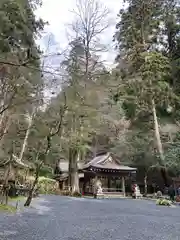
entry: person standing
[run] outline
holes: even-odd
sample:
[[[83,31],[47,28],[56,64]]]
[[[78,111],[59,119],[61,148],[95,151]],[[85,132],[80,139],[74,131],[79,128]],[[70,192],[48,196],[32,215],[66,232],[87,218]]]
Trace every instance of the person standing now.
[[[174,201],[175,195],[175,191],[172,185],[171,185],[168,190],[168,194],[169,196],[171,201]]]

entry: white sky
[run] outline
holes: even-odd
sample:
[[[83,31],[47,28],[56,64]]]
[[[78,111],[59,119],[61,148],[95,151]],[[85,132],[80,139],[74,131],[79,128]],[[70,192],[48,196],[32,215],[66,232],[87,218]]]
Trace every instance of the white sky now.
[[[55,36],[56,40],[59,44],[59,48],[63,49],[67,46],[68,42],[67,35],[67,25],[73,21],[73,14],[69,11],[72,10],[75,5],[76,0],[43,0],[43,5],[37,12],[37,16],[40,16],[44,20],[49,22],[49,26],[47,28],[46,26],[47,32],[52,32]],[[115,25],[117,17],[117,15],[119,11],[123,6],[123,0],[101,0],[102,3],[110,9],[111,13],[111,26],[102,37],[105,41],[107,44],[111,45],[111,49],[107,53],[103,54],[103,59],[107,61],[109,63],[107,64],[112,64],[114,59],[114,55],[112,49],[112,40],[113,34],[115,30]]]

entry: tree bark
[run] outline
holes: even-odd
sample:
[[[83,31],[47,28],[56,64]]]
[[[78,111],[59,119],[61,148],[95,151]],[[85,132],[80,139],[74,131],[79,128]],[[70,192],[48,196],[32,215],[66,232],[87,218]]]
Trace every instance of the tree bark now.
[[[25,206],[29,207],[31,203],[33,196],[35,188],[38,183],[39,175],[40,170],[43,163],[42,161],[38,166],[37,165],[35,179],[32,186],[30,190],[26,201],[24,205]]]
[[[5,171],[4,179],[3,188],[2,186],[2,191],[1,196],[2,194],[1,203],[2,204],[4,203],[4,199],[5,199],[5,203],[6,205],[8,204],[8,200],[9,186],[9,177],[11,170],[12,166],[11,165],[11,160],[12,160],[11,158],[7,168],[7,171]],[[12,159],[12,156],[11,157]]]
[[[147,191],[148,193],[147,189],[148,191],[147,182],[147,172],[146,175],[144,177],[144,195],[147,196]]]
[[[152,100],[152,108],[154,123],[154,127],[156,142],[157,149],[160,157],[161,163],[160,161],[161,169],[161,173],[165,186],[168,186],[167,175],[165,160],[165,159],[162,143],[161,141],[159,128],[157,116],[156,112],[156,108],[155,103],[153,98]]]
[[[156,140],[157,148],[158,151],[160,156],[161,162],[164,166],[165,163],[163,162],[165,161],[163,149],[161,140],[160,135],[159,127],[158,122],[156,111],[155,103],[153,99],[152,101],[152,109],[154,122],[154,126],[155,136]]]
[[[71,189],[72,183],[72,158],[71,154],[72,156],[71,149],[70,147],[69,150],[69,159],[68,174],[68,183],[69,191],[73,190]]]
[[[76,170],[73,174],[72,190],[72,194],[77,193],[81,192],[80,191],[79,186],[79,178],[78,173]]]
[[[76,149],[72,148],[70,148],[69,151],[69,180],[70,190],[72,194],[77,193],[75,192],[79,193],[80,192],[79,185],[78,167],[78,151]]]
[[[123,196],[125,197],[126,196],[125,183],[125,177],[122,177],[122,188]]]
[[[43,155],[44,155],[44,159],[40,161],[36,169],[35,181],[34,179],[33,185],[29,192],[29,194],[25,203],[24,206],[30,206],[32,199],[35,188],[38,183],[39,176],[40,170],[46,159],[50,149],[51,149],[51,140],[55,135],[59,133],[59,135],[60,139],[61,139],[63,127],[63,122],[67,107],[66,102],[66,95],[64,91],[64,105],[62,110],[61,108],[60,115],[60,119],[57,125],[57,127],[55,131],[50,130],[49,134],[46,136],[47,144],[46,148]],[[31,116],[30,116],[28,129],[30,129],[32,124],[33,117],[35,112],[35,109],[34,109]],[[36,155],[36,162],[39,158],[39,148],[38,151]],[[28,134],[25,135],[29,135],[29,132]],[[28,139],[28,136],[27,137]],[[40,149],[40,146],[39,147]]]
[[[93,147],[93,158],[95,158],[97,154],[97,150],[98,140],[96,134],[95,137],[95,143]]]
[[[24,206],[28,206],[29,207],[31,203],[33,196],[34,190],[38,182],[38,176],[36,176],[34,181],[33,184],[32,188],[30,190],[26,201],[24,205]]]
[[[0,126],[3,128],[1,128],[0,141],[0,146],[1,148],[6,134],[7,133],[9,128],[11,124],[11,119],[8,117],[6,117],[5,119],[6,123],[5,121],[4,126]]]
[[[22,161],[23,156],[26,149],[27,144],[29,135],[30,134],[30,130],[32,125],[34,113],[34,109],[32,113],[28,118],[28,126],[25,136],[21,150],[19,157],[19,160]]]

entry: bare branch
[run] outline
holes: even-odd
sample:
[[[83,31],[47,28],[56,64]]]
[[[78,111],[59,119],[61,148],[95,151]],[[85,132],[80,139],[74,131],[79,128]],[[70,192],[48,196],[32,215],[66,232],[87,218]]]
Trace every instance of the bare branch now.
[[[63,121],[65,114],[65,113],[67,109],[67,99],[66,94],[67,93],[63,92],[64,98],[64,103],[63,107],[60,108],[60,114],[59,112],[60,116],[60,119],[57,125],[57,129],[49,135],[51,136],[49,137],[52,137],[56,135],[57,134],[61,135],[59,136],[61,139],[62,129]]]
[[[72,29],[75,34],[75,38],[77,39],[81,39],[84,49],[84,69],[85,67],[84,73],[85,71],[84,76],[87,81],[89,79],[89,75],[94,71],[95,67],[98,63],[98,61],[93,61],[93,54],[97,52],[102,51],[106,48],[100,46],[99,37],[108,27],[109,26],[108,21],[109,10],[102,4],[99,1],[95,0],[77,0],[76,4],[76,8],[72,11],[75,16],[75,20],[71,27],[72,27]],[[93,65],[93,70],[92,68]]]

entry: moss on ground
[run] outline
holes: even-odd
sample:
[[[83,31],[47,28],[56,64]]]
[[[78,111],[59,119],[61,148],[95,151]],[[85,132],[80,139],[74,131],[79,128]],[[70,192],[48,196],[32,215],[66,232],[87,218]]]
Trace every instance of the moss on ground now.
[[[14,198],[9,198],[8,200],[9,204],[8,205],[4,204],[0,204],[0,212],[4,211],[5,212],[12,212],[10,213],[16,212],[17,208],[15,206],[11,206],[13,205],[17,205],[18,207],[18,203],[16,204],[14,203],[16,202],[20,202],[24,200],[24,202],[26,198],[23,196],[19,196]],[[12,202],[12,205],[11,204]]]
[[[13,206],[8,205],[0,204],[0,213],[1,211],[13,213],[16,212],[16,208]]]
[[[17,196],[19,197],[9,198],[9,201],[22,201],[26,199],[24,196]]]

